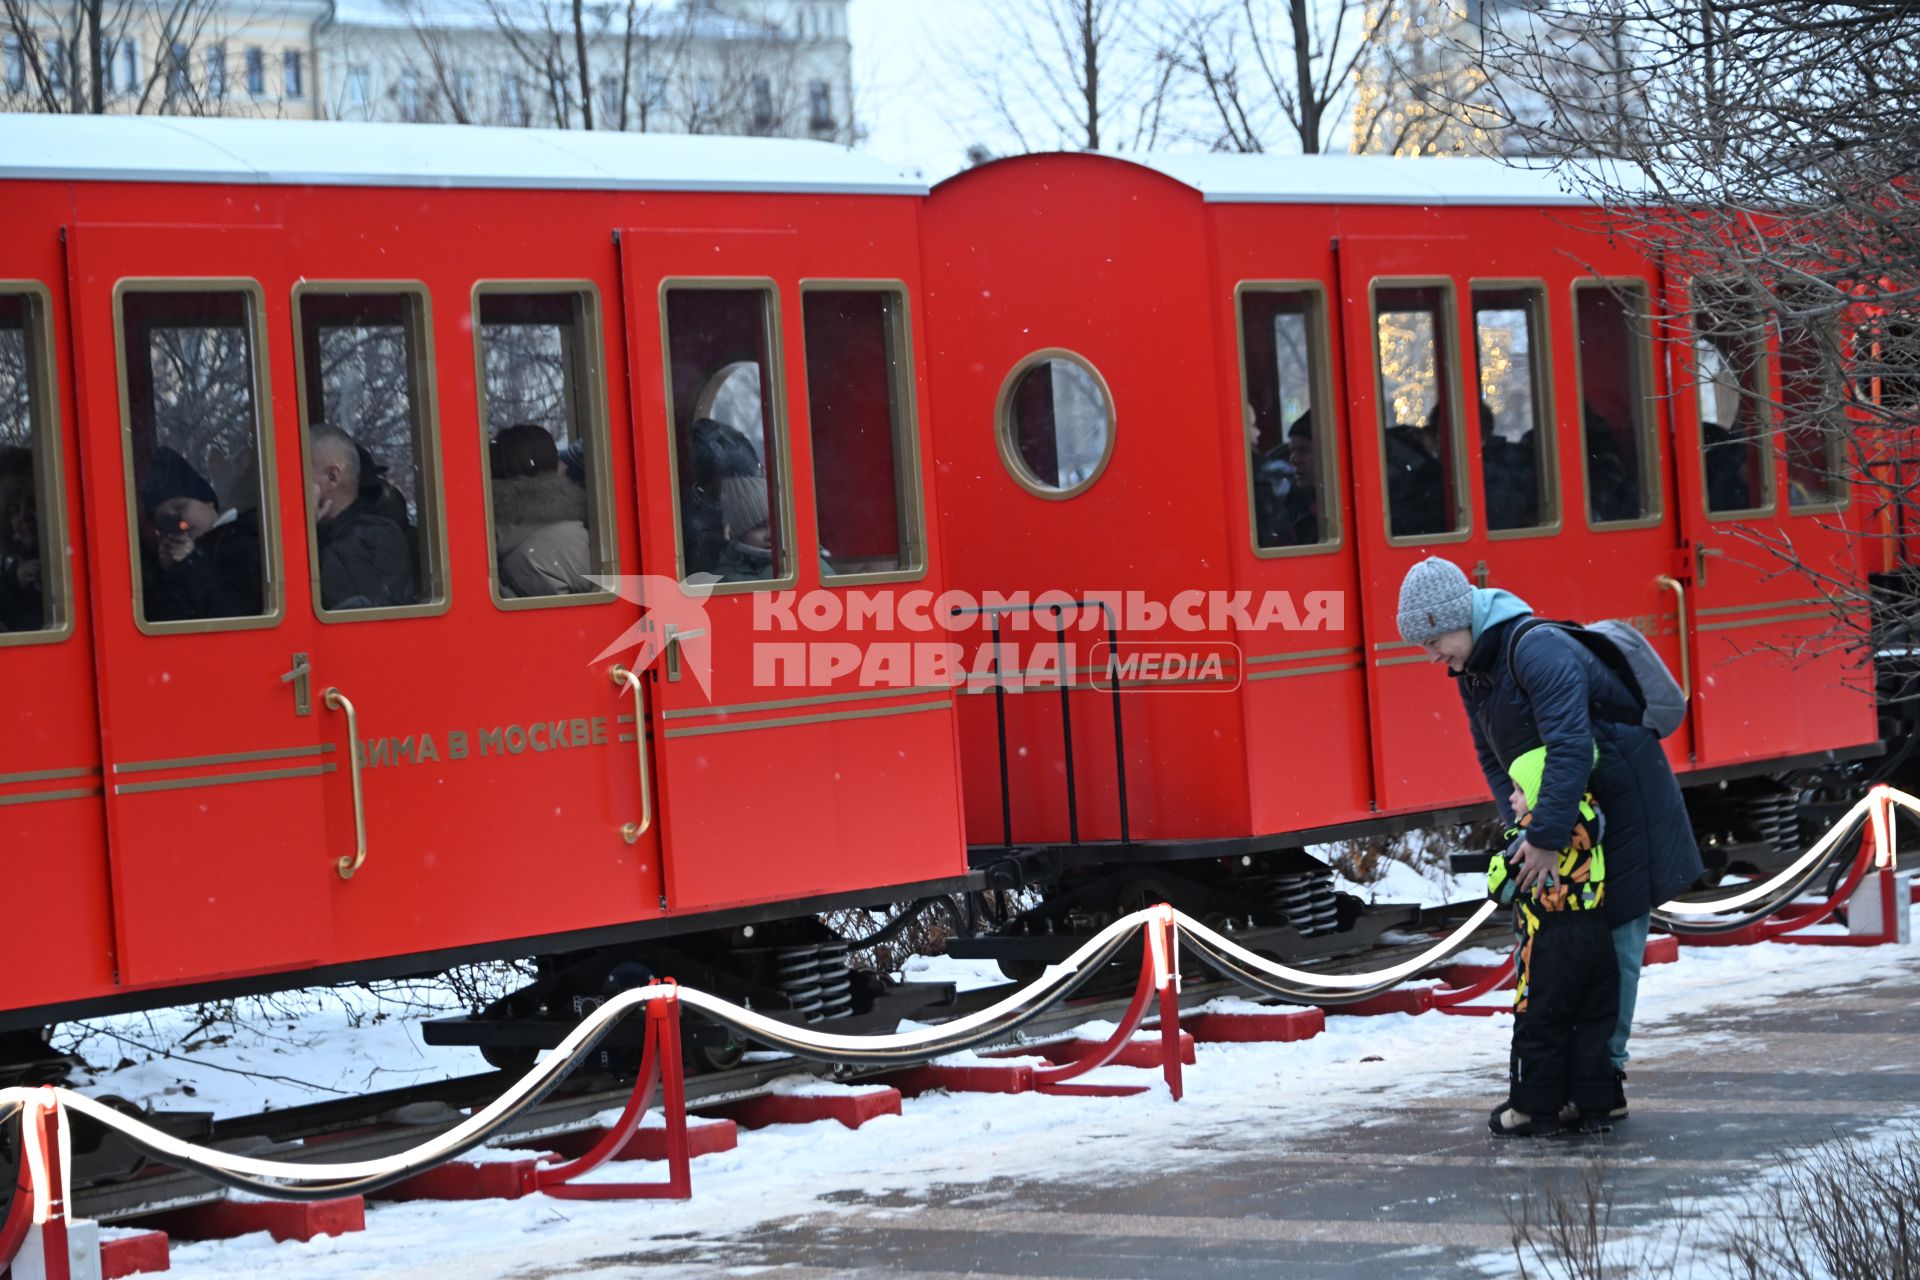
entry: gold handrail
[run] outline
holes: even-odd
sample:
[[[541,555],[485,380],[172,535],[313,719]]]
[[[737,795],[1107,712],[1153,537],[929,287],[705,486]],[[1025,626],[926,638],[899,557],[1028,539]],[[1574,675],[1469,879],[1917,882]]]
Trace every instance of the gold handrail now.
[[[642,683],[638,675],[621,664],[616,663],[609,670],[609,677],[615,685],[632,689],[635,707],[634,726],[638,755],[638,771],[642,814],[639,823],[627,822],[621,827],[621,836],[627,844],[635,844],[650,829],[653,819],[651,800],[648,739],[648,719]]]
[[[323,694],[323,701],[330,710],[344,710],[347,719],[351,784],[354,814],[356,847],[355,855],[339,857],[336,868],[342,879],[351,879],[364,863],[367,856],[367,847],[356,710],[352,702],[336,687],[328,687]]]
[[[1679,650],[1681,670],[1680,675],[1683,697],[1690,706],[1691,690],[1689,647],[1689,629],[1687,615],[1685,586],[1677,579],[1668,575],[1660,575],[1656,580],[1659,586],[1673,591],[1677,599]]]

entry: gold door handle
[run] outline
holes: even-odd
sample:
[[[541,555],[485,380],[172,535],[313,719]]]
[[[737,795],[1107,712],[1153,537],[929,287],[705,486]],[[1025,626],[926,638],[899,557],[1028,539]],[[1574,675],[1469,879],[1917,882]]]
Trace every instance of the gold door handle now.
[[[341,879],[351,879],[364,863],[367,856],[367,848],[356,710],[351,701],[336,687],[328,687],[323,693],[323,701],[330,710],[343,710],[347,718],[351,785],[354,815],[356,852],[351,856],[343,856],[337,860],[337,869]]]
[[[1723,549],[1699,544],[1695,544],[1695,571],[1694,578],[1695,584],[1702,587],[1706,586],[1708,557],[1724,555]]]
[[[667,623],[664,628],[663,649],[665,661],[666,679],[675,682],[680,680],[682,672],[681,647],[683,641],[705,635],[704,628],[679,629],[675,624]]]
[[[616,663],[608,671],[613,684],[632,690],[634,705],[634,726],[638,757],[638,770],[641,804],[641,818],[638,823],[630,822],[623,824],[620,834],[627,844],[635,844],[649,829],[653,820],[650,789],[648,737],[648,720],[643,687],[638,675],[623,665]]]
[[[1661,575],[1655,580],[1660,587],[1673,592],[1677,601],[1680,666],[1680,680],[1684,700],[1690,705],[1691,691],[1689,645],[1690,640],[1685,587],[1677,578],[1667,575]]]

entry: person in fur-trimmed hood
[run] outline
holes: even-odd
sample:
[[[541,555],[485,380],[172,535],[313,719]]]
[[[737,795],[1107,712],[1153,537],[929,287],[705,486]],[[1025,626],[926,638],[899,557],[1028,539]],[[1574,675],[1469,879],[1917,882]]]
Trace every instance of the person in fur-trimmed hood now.
[[[529,597],[592,592],[602,589],[586,576],[593,570],[587,523],[588,512],[586,491],[560,471],[556,445],[549,431],[535,424],[517,424],[502,431],[492,444],[492,498],[500,589],[508,597]]]

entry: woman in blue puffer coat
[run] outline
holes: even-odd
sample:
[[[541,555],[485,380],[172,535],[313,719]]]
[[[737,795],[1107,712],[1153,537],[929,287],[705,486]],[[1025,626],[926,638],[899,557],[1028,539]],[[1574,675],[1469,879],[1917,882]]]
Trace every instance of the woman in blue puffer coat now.
[[[1582,644],[1551,625],[1520,628],[1533,612],[1525,602],[1504,590],[1475,588],[1456,564],[1433,556],[1413,566],[1402,584],[1398,621],[1403,640],[1420,645],[1457,680],[1483,774],[1499,814],[1517,821],[1513,783],[1502,763],[1543,744],[1550,760],[1534,807],[1519,882],[1524,889],[1545,873],[1572,828],[1588,786],[1606,817],[1607,885],[1605,908],[1620,966],[1620,1013],[1609,1051],[1616,1079],[1613,1119],[1627,1115],[1624,1087],[1627,1046],[1652,909],[1683,891],[1702,875],[1703,865],[1679,786],[1656,735],[1641,725],[1639,701],[1616,674]],[[1585,744],[1598,744],[1597,759]]]

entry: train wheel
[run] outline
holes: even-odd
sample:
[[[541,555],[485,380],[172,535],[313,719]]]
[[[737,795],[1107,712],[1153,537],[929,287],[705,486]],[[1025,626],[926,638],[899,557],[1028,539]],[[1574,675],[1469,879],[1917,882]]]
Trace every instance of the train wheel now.
[[[535,1065],[539,1053],[537,1049],[517,1046],[481,1045],[480,1050],[485,1061],[496,1069],[518,1075],[524,1074]]]

